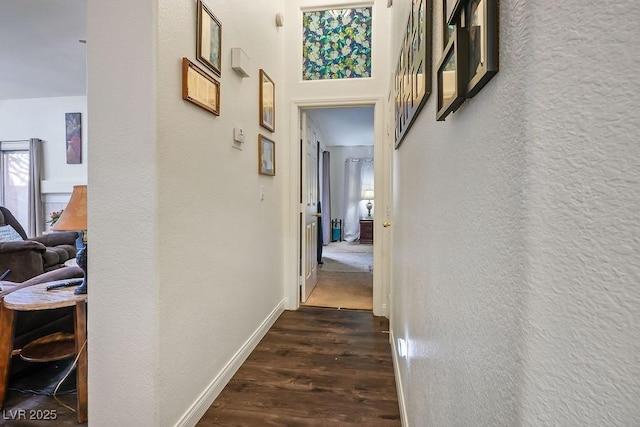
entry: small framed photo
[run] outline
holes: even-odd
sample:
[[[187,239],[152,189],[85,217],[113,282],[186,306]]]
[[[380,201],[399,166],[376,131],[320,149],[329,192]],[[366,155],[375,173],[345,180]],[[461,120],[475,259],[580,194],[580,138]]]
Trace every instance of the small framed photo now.
[[[258,162],[259,162],[258,169],[259,174],[273,176],[275,176],[275,142],[260,134],[259,133],[258,140],[258,153],[259,151]]]
[[[182,98],[195,104],[196,105],[217,116],[220,115],[220,83],[215,80],[208,74],[185,57],[182,62]]]
[[[207,7],[202,0],[198,0],[197,5],[197,47],[196,58],[219,77],[221,74],[221,48],[222,26],[220,22]]]
[[[449,41],[443,53],[437,69],[437,90],[438,91],[436,120],[441,121],[445,120],[446,116],[460,107],[465,99],[465,95],[467,79],[466,62],[467,55],[466,44],[466,37],[461,36],[461,27],[456,25]]]
[[[497,0],[469,0],[466,6],[466,21],[469,39],[468,44],[468,82],[466,90],[468,98],[474,97],[498,71],[499,67],[498,58],[498,9]]]
[[[275,132],[275,85],[273,81],[262,68],[260,70],[259,104],[260,125],[271,132]]]

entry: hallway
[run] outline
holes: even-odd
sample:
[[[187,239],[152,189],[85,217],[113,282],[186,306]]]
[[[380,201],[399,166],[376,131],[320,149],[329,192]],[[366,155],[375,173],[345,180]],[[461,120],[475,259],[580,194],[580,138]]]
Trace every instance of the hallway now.
[[[388,321],[381,317],[375,317],[369,312],[302,307],[297,311],[285,311],[276,322],[198,423],[199,426],[260,425],[306,425],[401,426],[388,333]]]

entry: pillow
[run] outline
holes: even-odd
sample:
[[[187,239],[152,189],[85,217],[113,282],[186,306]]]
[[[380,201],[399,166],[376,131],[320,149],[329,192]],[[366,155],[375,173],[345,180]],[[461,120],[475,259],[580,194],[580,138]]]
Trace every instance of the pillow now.
[[[19,233],[10,225],[6,225],[4,226],[0,226],[0,242],[21,241],[23,240]]]

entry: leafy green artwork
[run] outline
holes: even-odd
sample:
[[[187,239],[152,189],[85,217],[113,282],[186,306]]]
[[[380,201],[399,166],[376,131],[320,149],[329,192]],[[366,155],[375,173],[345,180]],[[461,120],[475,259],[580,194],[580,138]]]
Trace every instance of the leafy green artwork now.
[[[372,8],[343,9],[303,12],[303,80],[339,79],[371,77],[371,50]]]

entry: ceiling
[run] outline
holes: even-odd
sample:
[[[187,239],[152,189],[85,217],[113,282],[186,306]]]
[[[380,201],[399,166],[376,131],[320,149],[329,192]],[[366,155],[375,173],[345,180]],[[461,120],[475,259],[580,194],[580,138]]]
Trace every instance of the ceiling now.
[[[86,45],[78,41],[86,39],[86,0],[0,0],[0,99],[11,99],[86,95]]]
[[[86,0],[0,0],[0,99],[16,99],[86,95],[86,44],[79,42],[86,39]],[[338,108],[323,108],[307,110],[311,118],[321,129],[327,140],[327,146],[338,145],[352,146],[373,144],[373,107],[342,107]]]
[[[306,110],[309,116],[321,130],[327,140],[325,146],[348,146],[373,145],[374,137],[374,112],[373,107],[342,107],[340,108],[323,108]]]

